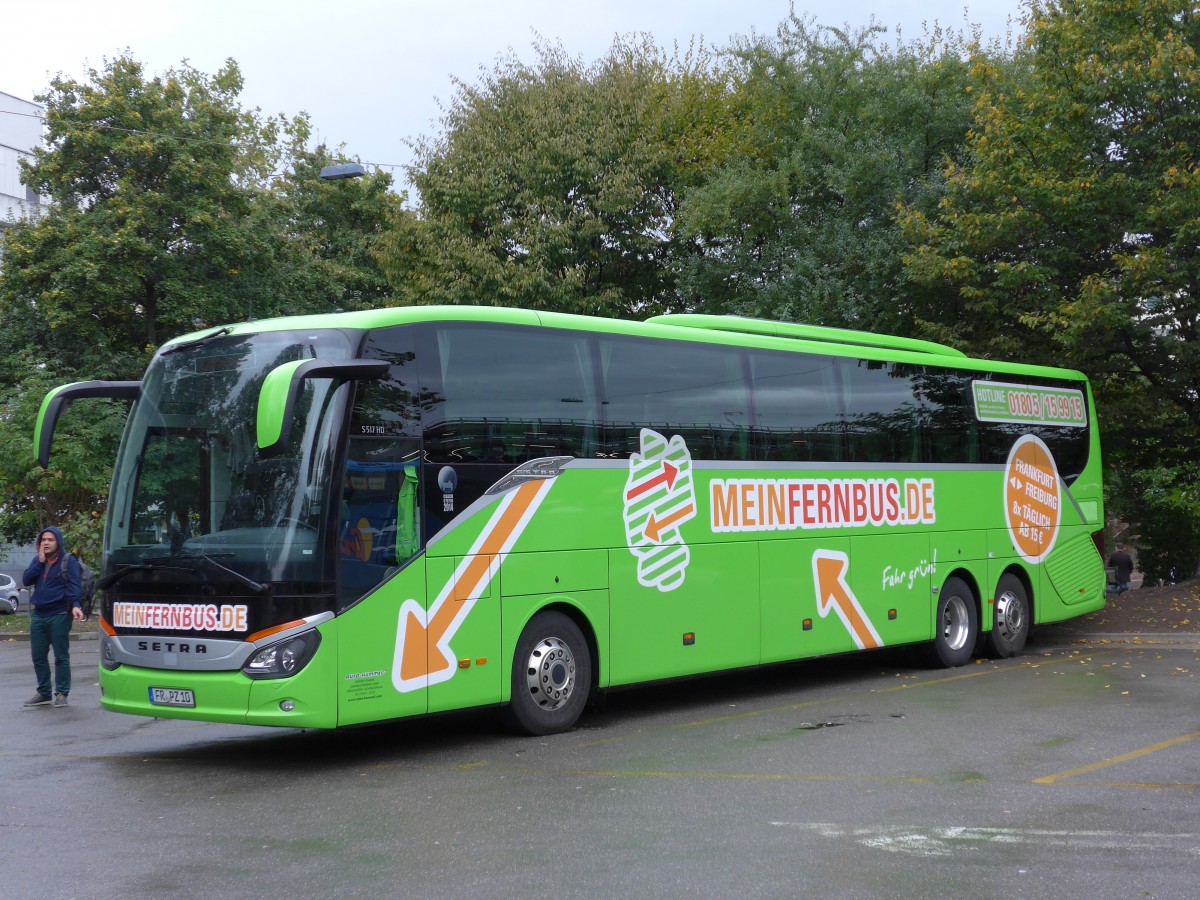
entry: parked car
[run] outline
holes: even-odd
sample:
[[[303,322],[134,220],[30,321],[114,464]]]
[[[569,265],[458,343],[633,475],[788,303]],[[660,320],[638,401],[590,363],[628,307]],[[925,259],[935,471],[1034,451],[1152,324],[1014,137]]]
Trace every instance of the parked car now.
[[[20,599],[20,590],[15,580],[9,576],[0,574],[0,614],[11,614],[16,612],[19,607]]]

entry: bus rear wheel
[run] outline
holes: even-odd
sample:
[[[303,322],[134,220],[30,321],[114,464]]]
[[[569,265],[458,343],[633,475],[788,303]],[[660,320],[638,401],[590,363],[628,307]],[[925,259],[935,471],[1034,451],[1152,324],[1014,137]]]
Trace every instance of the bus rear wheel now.
[[[1031,628],[1031,612],[1026,590],[1020,579],[1011,574],[1004,574],[996,587],[992,628],[988,634],[986,643],[989,655],[999,658],[1008,658],[1018,655],[1023,649]]]
[[[947,667],[955,667],[963,665],[971,659],[978,635],[978,616],[973,592],[965,582],[955,576],[946,580],[940,591],[935,624],[936,630],[931,649],[931,660],[936,664]]]
[[[507,711],[508,724],[516,732],[529,735],[546,735],[566,731],[574,725],[586,705],[591,685],[592,662],[587,643],[580,629],[567,615],[554,611],[544,611],[534,616],[523,630],[515,650],[512,673],[511,698]]]

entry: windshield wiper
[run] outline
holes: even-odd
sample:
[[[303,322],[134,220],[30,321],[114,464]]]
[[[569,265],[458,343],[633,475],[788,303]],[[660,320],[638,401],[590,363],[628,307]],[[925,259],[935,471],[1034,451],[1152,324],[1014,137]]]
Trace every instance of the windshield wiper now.
[[[143,561],[138,563],[121,566],[118,570],[97,580],[96,584],[97,590],[103,590],[135,571],[141,571],[159,568],[194,571],[194,567],[190,566],[172,565],[165,564],[174,561],[179,557],[155,557],[150,560]]]
[[[180,554],[169,556],[148,558],[140,562],[124,566],[97,581],[97,588],[103,590],[135,571],[143,571],[157,569],[175,569],[195,571],[195,563],[202,562],[233,578],[237,582],[255,593],[264,594],[270,590],[269,584],[257,582],[218,562],[213,556],[205,554]]]
[[[192,340],[171,346],[162,351],[161,355],[163,356],[190,349],[200,346],[220,336],[229,334],[231,330],[229,327],[222,327],[213,332]]]
[[[269,584],[257,582],[240,573],[221,564],[213,556],[206,554],[196,554],[194,558],[202,560],[214,568],[230,576],[239,583],[255,593],[264,594],[270,590]]]

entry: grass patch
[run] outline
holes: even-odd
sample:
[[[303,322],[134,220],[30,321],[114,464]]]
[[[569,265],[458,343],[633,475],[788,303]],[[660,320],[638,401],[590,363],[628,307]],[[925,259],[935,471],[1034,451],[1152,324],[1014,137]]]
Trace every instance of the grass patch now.
[[[31,616],[26,609],[15,614],[7,615],[0,615],[0,640],[10,636],[28,635],[30,631]],[[98,617],[94,615],[83,622],[72,622],[72,633],[95,633],[100,631]]]

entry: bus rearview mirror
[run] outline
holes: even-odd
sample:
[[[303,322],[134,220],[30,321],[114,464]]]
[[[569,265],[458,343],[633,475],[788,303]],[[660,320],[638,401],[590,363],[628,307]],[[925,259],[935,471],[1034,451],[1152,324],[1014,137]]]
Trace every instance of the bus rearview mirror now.
[[[267,375],[260,389],[256,422],[256,439],[260,454],[265,457],[279,454],[288,443],[298,397],[306,379],[325,378],[346,381],[379,379],[387,373],[389,365],[386,361],[361,359],[347,360],[306,359],[294,361],[278,366]]]
[[[70,404],[75,400],[85,398],[137,399],[141,390],[141,381],[88,381],[64,385],[54,389],[46,395],[39,411],[35,427],[34,450],[41,468],[48,468],[52,441],[57,422]]]

